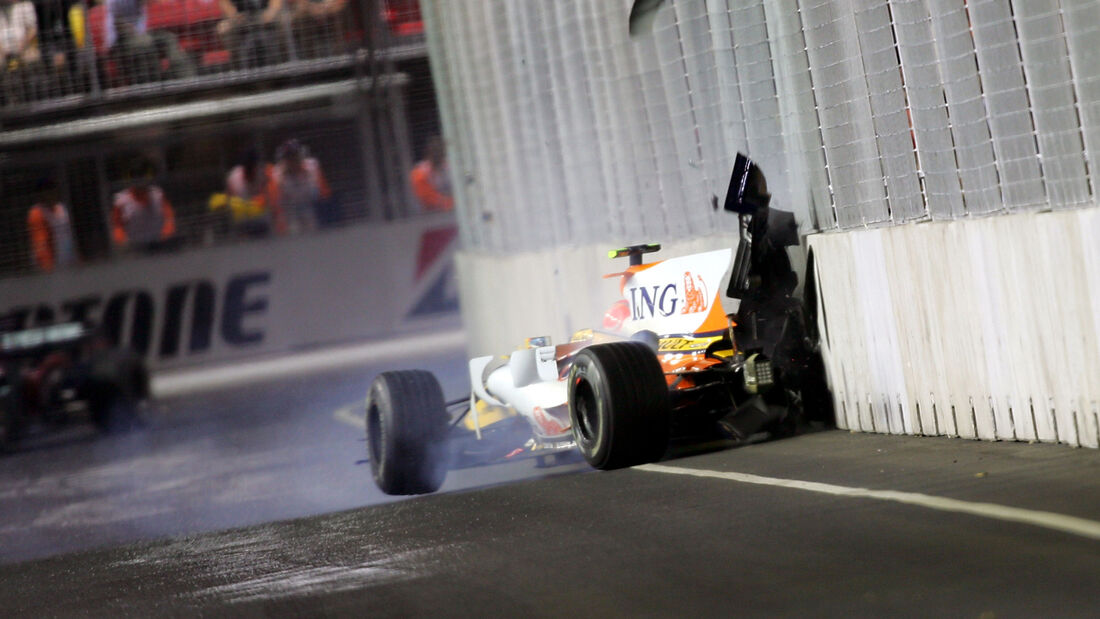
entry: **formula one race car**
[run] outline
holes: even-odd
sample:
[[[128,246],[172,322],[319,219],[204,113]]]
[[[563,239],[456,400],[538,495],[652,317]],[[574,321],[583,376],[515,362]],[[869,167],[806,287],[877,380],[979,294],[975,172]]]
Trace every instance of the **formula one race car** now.
[[[608,310],[601,329],[582,329],[566,344],[552,345],[548,338],[529,338],[523,348],[505,356],[487,356],[469,360],[471,396],[445,403],[440,384],[430,373],[418,370],[384,372],[373,381],[366,402],[366,431],[370,466],[377,485],[388,494],[430,493],[440,488],[448,469],[524,457],[550,462],[578,451],[593,468],[608,470],[660,460],[673,439],[698,439],[709,435],[740,441],[759,435],[790,435],[806,409],[825,417],[829,399],[820,358],[810,337],[801,302],[790,297],[798,281],[784,248],[799,244],[792,214],[770,209],[765,179],[750,159],[739,154],[724,209],[738,214],[741,234],[737,247],[645,264],[641,256],[661,249],[655,244],[630,246],[610,252],[610,257],[629,259],[626,269],[608,277],[619,277],[622,299]],[[722,285],[728,274],[729,282],[724,291],[733,312],[723,308]]]
[[[35,431],[88,419],[99,429],[106,432],[129,430],[137,424],[139,407],[149,396],[149,376],[144,362],[135,352],[111,347],[95,330],[74,322],[27,329],[7,331],[0,329],[0,454],[14,449],[22,438]]]

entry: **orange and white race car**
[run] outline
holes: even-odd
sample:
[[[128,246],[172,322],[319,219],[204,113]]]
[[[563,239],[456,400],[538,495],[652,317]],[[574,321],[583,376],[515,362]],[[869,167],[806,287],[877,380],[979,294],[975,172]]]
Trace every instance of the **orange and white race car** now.
[[[651,462],[664,457],[672,439],[695,439],[714,435],[739,441],[764,433],[773,436],[793,433],[808,397],[817,405],[827,402],[819,357],[808,336],[801,303],[790,296],[797,282],[785,249],[799,242],[791,214],[771,210],[764,177],[749,158],[739,154],[724,207],[740,217],[741,238],[738,247],[645,263],[642,256],[660,249],[659,244],[636,245],[611,251],[610,257],[630,260],[625,270],[606,276],[619,278],[622,298],[607,311],[601,328],[577,331],[567,343],[554,345],[545,337],[527,339],[524,347],[508,355],[479,357],[469,360],[471,395],[446,403],[438,382],[429,372],[414,370],[381,373],[371,384],[366,403],[368,457],[376,484],[388,494],[432,493],[440,487],[448,469],[522,457],[538,457],[546,462],[578,451],[592,467],[607,470]]]

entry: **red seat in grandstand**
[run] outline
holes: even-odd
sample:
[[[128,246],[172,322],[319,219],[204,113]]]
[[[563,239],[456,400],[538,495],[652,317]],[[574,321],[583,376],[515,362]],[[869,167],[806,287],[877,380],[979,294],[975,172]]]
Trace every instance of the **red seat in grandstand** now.
[[[152,2],[148,4],[148,29],[168,30],[177,34],[181,47],[186,51],[200,56],[221,45],[215,34],[214,29],[223,16],[218,3],[214,0],[177,0],[171,1]]]
[[[385,20],[393,34],[399,36],[406,36],[423,34],[424,28],[418,0],[386,0],[384,14]]]
[[[231,55],[225,50],[215,32],[216,25],[222,18],[222,12],[216,0],[164,0],[149,3],[147,27],[151,30],[169,30],[177,34],[181,47],[198,58],[202,66],[206,67],[227,64]],[[96,54],[105,59],[108,52],[106,29],[106,4],[98,4],[88,10],[87,25],[91,35]],[[118,72],[111,62],[104,68],[109,78]]]

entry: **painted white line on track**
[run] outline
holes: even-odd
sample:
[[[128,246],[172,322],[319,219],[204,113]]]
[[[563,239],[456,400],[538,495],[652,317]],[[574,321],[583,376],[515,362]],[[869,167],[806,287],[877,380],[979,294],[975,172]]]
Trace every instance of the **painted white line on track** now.
[[[361,401],[352,403],[338,409],[334,413],[334,418],[338,421],[354,427],[360,430],[364,430],[365,426],[365,401]]]
[[[299,376],[311,373],[349,367],[362,363],[432,351],[460,351],[466,344],[465,332],[461,330],[431,332],[400,337],[393,339],[284,355],[276,358],[169,372],[155,376],[152,381],[152,391],[158,397],[166,397],[288,376]]]
[[[916,493],[840,486],[815,482],[758,476],[744,473],[703,470],[654,464],[646,464],[633,469],[651,472],[728,480],[743,483],[781,487],[834,495],[890,501],[944,511],[962,513],[999,520],[1021,523],[1100,540],[1100,522],[1062,514],[1011,507],[997,504],[965,501]]]

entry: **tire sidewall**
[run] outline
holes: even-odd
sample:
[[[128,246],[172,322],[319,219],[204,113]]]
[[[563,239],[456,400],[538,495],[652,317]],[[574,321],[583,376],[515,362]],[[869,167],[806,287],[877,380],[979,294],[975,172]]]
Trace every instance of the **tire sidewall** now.
[[[125,389],[117,384],[110,383],[103,386],[99,396],[90,403],[93,422],[99,430],[105,433],[111,433],[126,432],[135,428],[139,423],[138,414],[139,404],[138,400],[126,394]]]
[[[368,398],[366,413],[368,452],[372,476],[378,487],[388,494],[394,492],[393,475],[390,470],[397,455],[393,453],[395,445],[392,398],[384,380],[375,380],[371,387]]]
[[[569,404],[575,442],[588,463],[595,468],[603,470],[622,468],[659,460],[666,450],[670,434],[670,404],[665,376],[651,348],[643,342],[624,341],[591,346],[579,352],[570,371]],[[596,423],[581,425],[581,404],[586,394],[590,392],[594,415]],[[589,425],[592,431],[588,437],[583,430]]]
[[[13,449],[18,439],[18,429],[19,413],[17,399],[13,393],[9,392],[8,394],[0,397],[0,454],[5,453]]]
[[[598,468],[606,460],[609,449],[609,439],[613,432],[612,424],[613,420],[609,414],[604,374],[596,358],[581,351],[570,370],[568,396],[570,404],[571,424],[579,430],[574,432],[574,439],[586,460]],[[591,392],[595,411],[587,417],[595,419],[595,428],[590,424],[579,419],[579,412],[574,404],[578,388],[582,387],[582,382]],[[592,435],[591,440],[578,428],[589,427]]]
[[[448,466],[446,442],[448,419],[440,385],[430,373],[418,370],[384,372],[372,384],[368,392],[365,420],[368,456],[374,481],[384,493],[394,495],[420,494],[434,492],[443,484]]]
[[[128,431],[140,425],[139,412],[141,402],[147,399],[150,393],[148,369],[143,358],[134,351],[127,348],[117,348],[96,352],[89,365],[89,371],[83,390],[92,414],[92,421],[102,432]]]

